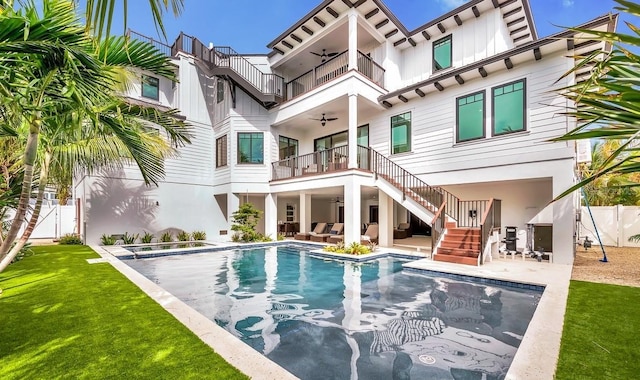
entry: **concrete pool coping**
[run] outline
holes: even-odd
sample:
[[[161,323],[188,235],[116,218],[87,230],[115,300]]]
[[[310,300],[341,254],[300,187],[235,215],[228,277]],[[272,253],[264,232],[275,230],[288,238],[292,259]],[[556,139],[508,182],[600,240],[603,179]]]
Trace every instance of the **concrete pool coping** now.
[[[491,279],[544,286],[545,290],[505,378],[510,380],[521,379],[553,379],[559,353],[568,290],[572,267],[568,265],[554,264],[532,260],[525,261],[495,258],[490,262],[479,267],[437,262],[418,256],[415,252],[393,249],[379,248],[385,256],[387,252],[416,257],[419,260],[404,264],[407,268]],[[125,248],[92,246],[97,253],[162,306],[228,362],[250,377],[257,379],[295,379],[296,377],[196,311],[130,267],[119,258],[124,255]],[[248,244],[242,247],[266,246],[262,244]],[[228,249],[236,249],[238,244],[228,244]],[[278,245],[293,244],[289,241],[282,241]],[[345,258],[340,255],[333,255],[337,258]]]

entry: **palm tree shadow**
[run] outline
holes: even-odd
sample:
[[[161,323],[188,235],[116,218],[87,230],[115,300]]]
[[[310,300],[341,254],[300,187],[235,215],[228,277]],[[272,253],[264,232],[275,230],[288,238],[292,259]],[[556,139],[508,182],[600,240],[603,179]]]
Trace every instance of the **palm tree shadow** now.
[[[88,201],[87,218],[91,226],[99,226],[103,231],[90,231],[96,239],[102,234],[120,234],[126,231],[134,233],[151,230],[155,230],[154,226],[158,209],[157,201],[150,196],[155,187],[145,185],[142,181],[122,180],[125,174],[121,171],[106,173],[95,180],[92,184]]]

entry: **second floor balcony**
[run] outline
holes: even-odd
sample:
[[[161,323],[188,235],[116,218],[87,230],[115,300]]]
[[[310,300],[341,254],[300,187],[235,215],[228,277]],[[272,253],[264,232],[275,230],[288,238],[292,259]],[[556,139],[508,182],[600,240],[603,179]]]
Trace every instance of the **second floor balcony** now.
[[[349,71],[348,58],[348,51],[344,51],[292,80],[286,83],[285,100],[289,100],[308,92],[320,86],[345,74]],[[359,51],[357,53],[357,71],[369,79],[381,88],[384,88],[384,69],[370,57]]]

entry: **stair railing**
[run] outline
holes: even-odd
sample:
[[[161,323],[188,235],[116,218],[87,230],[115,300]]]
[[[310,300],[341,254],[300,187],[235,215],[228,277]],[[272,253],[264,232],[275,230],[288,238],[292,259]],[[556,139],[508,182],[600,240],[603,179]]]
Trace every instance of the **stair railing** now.
[[[209,48],[196,38],[185,34],[182,31],[170,49],[174,56],[178,52],[184,52],[193,56],[201,60],[214,67],[228,68],[234,71],[248,83],[265,95],[273,95],[283,97],[284,85],[284,78],[276,74],[272,74],[264,73],[249,61],[230,47],[215,47]]]
[[[431,248],[432,256],[443,235],[445,227],[445,218],[447,201],[444,201],[439,208],[434,217],[432,221],[432,237],[431,241],[432,247]]]
[[[487,208],[486,209],[482,216],[480,227],[481,227],[481,250],[480,257],[485,249],[491,235],[496,228],[501,228],[501,200],[491,198],[488,202]]]

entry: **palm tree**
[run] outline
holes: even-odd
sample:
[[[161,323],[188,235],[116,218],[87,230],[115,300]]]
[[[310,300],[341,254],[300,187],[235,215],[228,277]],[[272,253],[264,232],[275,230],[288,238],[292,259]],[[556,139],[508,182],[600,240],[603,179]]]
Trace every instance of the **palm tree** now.
[[[137,68],[170,78],[174,75],[166,57],[152,46],[140,41],[130,41],[123,37],[111,37],[100,43],[87,32],[76,16],[73,2],[69,0],[43,0],[42,17],[31,3],[20,9],[0,8],[0,119],[4,135],[16,135],[22,150],[21,164],[24,174],[16,215],[0,248],[0,272],[6,267],[28,237],[37,219],[44,189],[47,183],[53,162],[58,173],[73,171],[74,165],[80,165],[88,170],[132,162],[139,168],[147,184],[155,183],[164,176],[164,159],[173,152],[173,148],[189,142],[188,125],[172,117],[175,111],[161,112],[151,108],[127,104],[117,93],[124,68]],[[11,248],[24,221],[35,176],[39,168],[38,197],[26,234]],[[166,132],[166,140],[149,131],[149,122]]]
[[[574,69],[565,74],[566,76],[585,66],[593,66],[591,77],[586,81],[560,90],[562,95],[578,106],[566,113],[578,119],[580,126],[553,141],[561,141],[597,138],[605,140],[620,140],[619,146],[608,154],[598,165],[594,165],[586,177],[556,198],[556,200],[584,186],[609,175],[617,176],[631,174],[633,179],[640,170],[639,140],[640,136],[640,88],[638,84],[640,80],[640,56],[629,49],[640,47],[640,30],[630,23],[626,23],[636,35],[578,29],[574,31],[585,33],[614,46],[610,52],[595,52],[581,59]],[[614,9],[637,16],[640,15],[640,4],[624,0],[615,0],[619,5]]]

